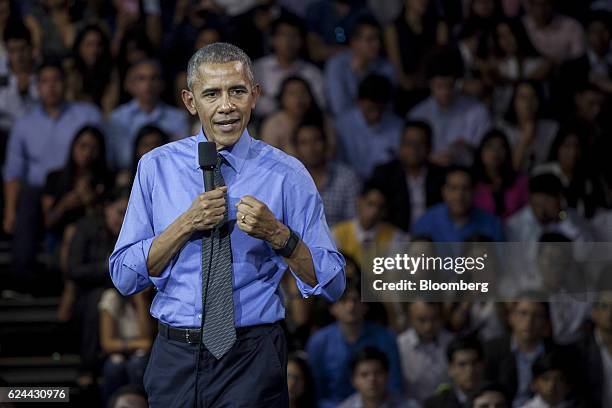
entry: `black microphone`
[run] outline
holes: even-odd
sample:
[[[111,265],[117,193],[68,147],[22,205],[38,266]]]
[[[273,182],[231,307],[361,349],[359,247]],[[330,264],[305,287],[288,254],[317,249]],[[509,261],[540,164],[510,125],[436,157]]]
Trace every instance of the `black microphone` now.
[[[205,188],[206,192],[210,191],[214,189],[214,169],[216,165],[217,159],[217,155],[216,146],[214,142],[198,142],[198,155],[199,165],[203,172]]]

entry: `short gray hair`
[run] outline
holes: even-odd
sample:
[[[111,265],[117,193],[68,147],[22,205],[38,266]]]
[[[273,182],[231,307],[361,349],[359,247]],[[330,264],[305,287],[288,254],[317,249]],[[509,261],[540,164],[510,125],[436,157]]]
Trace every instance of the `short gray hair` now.
[[[250,82],[254,84],[254,78],[252,64],[251,60],[243,50],[236,46],[228,43],[218,42],[204,46],[193,54],[188,63],[187,72],[187,83],[188,89],[192,90],[192,88],[199,66],[204,63],[224,63],[236,61],[241,62],[245,68],[247,76]]]

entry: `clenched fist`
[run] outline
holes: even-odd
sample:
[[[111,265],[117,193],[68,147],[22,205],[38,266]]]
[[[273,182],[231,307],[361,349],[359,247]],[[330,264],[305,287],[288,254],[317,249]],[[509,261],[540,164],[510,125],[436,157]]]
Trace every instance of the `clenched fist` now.
[[[237,211],[237,227],[252,237],[269,242],[274,249],[279,249],[283,247],[289,238],[290,233],[288,228],[275,218],[274,214],[271,211],[264,203],[251,196],[247,195],[242,197],[236,205]]]
[[[225,194],[227,190],[227,186],[223,186],[199,195],[196,197],[191,206],[184,214],[192,232],[195,231],[208,230],[213,228],[223,220],[226,206]]]

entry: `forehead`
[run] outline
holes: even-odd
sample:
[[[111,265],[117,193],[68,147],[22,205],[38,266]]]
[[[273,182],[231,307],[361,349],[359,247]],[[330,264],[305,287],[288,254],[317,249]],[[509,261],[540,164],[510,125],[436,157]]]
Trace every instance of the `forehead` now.
[[[238,85],[242,85],[246,86],[249,82],[247,71],[244,63],[240,61],[229,61],[231,62],[219,63],[210,63],[206,62],[199,65],[194,80],[194,87],[199,85],[203,88],[212,87],[228,87]]]
[[[145,75],[147,74],[152,75],[159,74],[160,70],[158,66],[154,63],[148,62],[143,62],[133,67],[133,73],[140,75]]]

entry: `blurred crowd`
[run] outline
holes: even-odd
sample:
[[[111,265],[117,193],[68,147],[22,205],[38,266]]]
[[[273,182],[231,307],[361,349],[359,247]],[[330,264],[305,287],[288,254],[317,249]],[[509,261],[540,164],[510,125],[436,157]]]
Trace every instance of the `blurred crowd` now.
[[[360,266],[372,244],[382,253],[394,253],[404,242],[612,242],[612,120],[610,103],[612,90],[612,0],[589,0],[0,0],[0,153],[3,161],[2,228],[11,241],[11,264],[3,295],[62,293],[57,318],[79,332],[82,366],[79,385],[100,387],[104,405],[144,406],[140,387],[155,329],[148,312],[154,289],[124,299],[111,285],[107,262],[122,224],[138,159],[157,146],[198,133],[201,124],[183,108],[179,92],[186,87],[186,65],[194,50],[221,40],[238,45],[252,58],[255,78],[262,90],[248,133],[298,158],[310,173],[323,199],[327,222],[347,262],[347,291],[336,304],[301,297],[289,273],[282,284],[290,351],[288,381],[292,407],[480,407],[612,407],[612,292],[601,291],[591,302],[566,299],[541,302],[519,294],[512,303],[478,302],[361,303]],[[608,270],[602,272],[600,288],[612,288]]]

